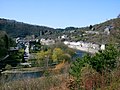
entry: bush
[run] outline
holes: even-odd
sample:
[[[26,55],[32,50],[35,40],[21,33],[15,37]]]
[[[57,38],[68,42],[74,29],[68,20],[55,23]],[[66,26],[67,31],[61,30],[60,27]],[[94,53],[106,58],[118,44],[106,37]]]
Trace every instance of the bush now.
[[[106,81],[104,82],[109,84],[110,82],[108,75],[109,75],[111,71],[113,71],[117,66],[119,54],[119,52],[113,45],[109,45],[109,47],[108,45],[104,51],[100,51],[94,55],[92,56],[89,55],[91,54],[86,54],[83,58],[79,59],[81,58],[76,59],[76,61],[72,63],[71,67],[69,71],[70,75],[73,76],[74,79],[78,88],[81,88],[81,82],[82,84],[86,82],[86,80],[83,80],[83,76],[88,79],[88,82],[91,83],[92,83],[91,85],[93,85],[93,77],[94,79],[96,75],[96,73],[94,76],[93,72],[93,71],[99,74],[101,79],[103,77],[108,77],[108,79],[107,80],[103,80],[103,79],[100,81]],[[105,75],[106,73],[107,75]],[[92,74],[93,76],[91,76]],[[89,88],[89,86],[87,87]],[[87,67],[88,66],[90,67]],[[86,74],[87,73],[89,74]],[[91,87],[93,86],[90,86]]]
[[[91,57],[89,64],[97,71],[101,73],[104,71],[110,72],[115,68],[117,67],[117,63],[119,55],[119,51],[116,49],[118,48],[116,48],[112,45],[108,45],[105,50],[101,51],[100,52],[95,54],[95,56]]]
[[[5,66],[5,69],[9,70],[12,69],[12,66],[8,64]]]

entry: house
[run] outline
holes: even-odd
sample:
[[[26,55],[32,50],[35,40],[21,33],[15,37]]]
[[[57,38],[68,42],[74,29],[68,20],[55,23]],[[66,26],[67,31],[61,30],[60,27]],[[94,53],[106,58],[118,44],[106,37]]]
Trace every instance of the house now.
[[[101,50],[105,50],[105,45],[103,43],[100,48]]]
[[[114,27],[110,26],[106,26],[104,30],[104,32],[106,35],[110,35],[110,30]]]
[[[68,45],[68,47],[76,49],[83,51],[89,52],[88,51],[92,53],[98,52],[98,51],[100,48],[98,44],[96,44],[88,42],[78,41],[80,42],[74,42],[64,41],[64,44],[67,45]],[[103,47],[103,49],[104,49],[104,48]]]
[[[69,45],[71,43],[67,41],[62,42],[66,45]]]
[[[104,30],[104,32],[106,35],[110,35],[110,28],[108,27],[107,26]]]
[[[70,33],[74,33],[75,31],[76,30],[71,30]]]
[[[61,39],[67,39],[69,37],[67,35],[63,35],[62,34]]]
[[[51,45],[55,44],[55,40],[51,39],[43,39],[43,37],[40,41],[41,44],[44,45]]]

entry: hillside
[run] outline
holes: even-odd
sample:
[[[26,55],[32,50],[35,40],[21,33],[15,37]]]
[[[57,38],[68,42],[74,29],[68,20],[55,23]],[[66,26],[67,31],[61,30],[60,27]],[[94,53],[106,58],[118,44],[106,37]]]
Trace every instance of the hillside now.
[[[44,35],[45,33],[49,35],[50,34],[52,34],[55,30],[52,28],[47,27],[43,26],[32,25],[21,22],[18,22],[14,20],[2,19],[1,17],[0,22],[0,30],[6,31],[10,36],[14,37],[23,36],[23,37],[27,35],[33,35],[33,34],[37,36]]]
[[[120,43],[120,18],[115,18],[117,19],[112,19],[100,24],[96,25],[95,26],[96,30],[100,31],[101,29],[101,31],[105,29],[106,26],[112,26],[113,27],[110,31],[110,35],[107,36],[105,35],[102,36],[103,40],[107,40],[109,43],[110,41]]]
[[[7,34],[13,37],[19,37],[17,36],[24,37],[28,35],[35,35],[37,37],[48,38],[46,37],[51,38],[57,39],[56,38],[59,36],[64,34],[68,35],[69,39],[69,40],[78,41],[80,40],[88,42],[102,43],[105,43],[103,44],[110,42],[112,40],[113,40],[118,43],[120,42],[119,37],[120,39],[120,18],[114,18],[116,19],[112,19],[99,24],[91,25],[93,29],[92,31],[100,32],[100,33],[104,32],[105,28],[108,27],[112,27],[110,31],[110,35],[101,34],[97,35],[94,35],[88,34],[84,36],[80,36],[86,32],[84,31],[91,31],[90,27],[88,26],[86,27],[77,28],[75,27],[67,27],[64,29],[58,28],[60,29],[49,28],[51,27],[42,26],[27,24],[22,22],[18,22],[14,20],[2,19],[0,19],[0,30],[8,32],[7,33]],[[70,32],[73,31],[72,33]]]
[[[92,25],[93,30],[91,29],[89,28],[91,27],[87,27],[79,28],[79,31],[84,31],[82,32],[87,31],[93,31],[101,33],[99,35],[97,34],[87,34],[87,35],[82,37],[82,39],[84,39],[86,41],[91,42],[95,42],[100,44],[103,43],[105,44],[111,42],[111,41],[114,42],[119,43],[120,41],[120,18],[114,18],[116,19],[112,19],[99,24]],[[106,27],[111,27],[110,31],[110,35],[108,35],[104,34],[104,31]]]

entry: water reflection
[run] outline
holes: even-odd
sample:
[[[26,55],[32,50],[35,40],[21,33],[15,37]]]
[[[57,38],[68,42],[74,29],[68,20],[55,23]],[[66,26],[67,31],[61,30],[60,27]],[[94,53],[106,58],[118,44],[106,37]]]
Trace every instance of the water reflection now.
[[[76,54],[73,56],[72,60],[76,60],[76,58],[82,58],[82,57],[85,53],[85,52],[78,50],[76,50]]]

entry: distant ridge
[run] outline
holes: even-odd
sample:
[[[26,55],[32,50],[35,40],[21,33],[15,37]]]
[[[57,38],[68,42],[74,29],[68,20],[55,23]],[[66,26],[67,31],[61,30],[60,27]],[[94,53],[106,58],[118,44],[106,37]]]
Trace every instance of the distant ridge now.
[[[33,34],[37,36],[39,36],[41,32],[41,34],[43,34],[48,32],[49,35],[50,33],[54,32],[55,29],[49,27],[43,26],[34,25],[28,24],[22,22],[18,22],[14,20],[11,20],[0,18],[0,30],[6,31],[10,36],[15,37],[19,36],[23,36],[23,37],[27,35],[33,35]]]
[[[14,20],[12,20],[0,18],[0,30],[5,31],[6,31],[7,34],[13,37],[17,37],[20,36],[25,37],[27,35],[33,35],[38,36],[42,35],[45,36],[49,36],[53,34],[60,33],[62,31],[77,30],[89,30],[89,29],[88,25],[87,27],[78,28],[74,27],[67,27],[64,29],[56,29],[44,26],[33,25],[21,22],[18,22]],[[116,19],[111,19],[102,23],[98,24],[92,25],[95,29],[95,31],[102,31],[104,30],[106,26],[113,26],[115,31],[116,29],[119,30],[120,28],[120,18],[114,18]]]

